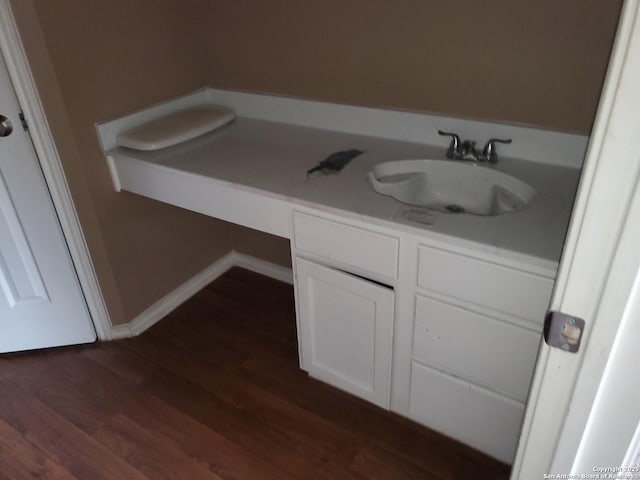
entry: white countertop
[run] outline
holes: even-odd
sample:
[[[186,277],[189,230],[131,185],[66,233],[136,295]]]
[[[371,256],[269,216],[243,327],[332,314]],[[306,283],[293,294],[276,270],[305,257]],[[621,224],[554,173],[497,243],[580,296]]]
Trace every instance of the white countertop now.
[[[437,146],[346,133],[241,117],[222,129],[182,144],[157,151],[145,152],[118,147],[109,149],[105,154],[113,158],[115,170],[128,163],[149,171],[161,171],[201,186],[203,182],[249,191],[297,205],[302,205],[421,235],[430,235],[444,241],[472,243],[486,252],[538,260],[543,268],[554,268],[559,259],[580,173],[580,169],[556,165],[501,157],[495,167],[479,166],[474,168],[495,168],[529,183],[538,193],[527,210],[492,217],[463,214],[438,213],[433,225],[410,225],[393,220],[399,209],[408,207],[393,199],[375,192],[366,178],[366,173],[376,164],[385,161],[422,158],[445,159],[446,141]],[[352,160],[339,174],[307,176],[306,171],[334,152],[355,148],[366,152]],[[125,189],[144,194],[130,184]],[[178,204],[170,198],[167,203]]]

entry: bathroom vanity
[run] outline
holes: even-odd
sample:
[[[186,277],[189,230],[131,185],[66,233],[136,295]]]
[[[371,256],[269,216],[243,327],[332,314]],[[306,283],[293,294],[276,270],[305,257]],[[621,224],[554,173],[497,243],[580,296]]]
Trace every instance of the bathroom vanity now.
[[[505,462],[512,462],[537,352],[586,144],[586,137],[516,127],[402,112],[369,109],[207,89],[97,126],[116,189],[130,192],[290,239],[295,287],[300,366],[312,376],[457,439]],[[495,136],[513,138],[513,145],[501,146],[499,163],[489,167],[518,178],[535,189],[535,198],[523,211],[493,216],[445,213],[413,208],[374,191],[366,176],[379,163],[407,159],[443,160],[448,141],[437,136],[438,127],[480,140]],[[154,151],[137,151],[117,146],[119,133],[181,108],[208,103],[231,107],[239,118],[219,130],[178,145]],[[334,152],[356,148],[365,151],[337,174],[306,174],[308,170]]]

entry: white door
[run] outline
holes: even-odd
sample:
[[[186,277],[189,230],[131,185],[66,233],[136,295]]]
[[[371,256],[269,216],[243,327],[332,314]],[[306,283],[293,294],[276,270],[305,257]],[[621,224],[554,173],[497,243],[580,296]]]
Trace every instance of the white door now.
[[[392,289],[337,270],[319,265],[301,258],[296,258],[297,289],[300,313],[300,338],[302,366],[310,375],[385,408],[389,408],[394,294]]]
[[[638,380],[637,343],[633,344],[634,362],[621,369],[629,355],[629,338],[637,338],[633,322],[638,322],[637,300],[638,290],[634,288],[640,266],[640,149],[637,142],[640,129],[640,12],[638,0],[626,0],[585,163],[580,186],[552,300],[552,309],[583,318],[586,324],[580,351],[574,354],[542,345],[539,355],[511,479],[568,478],[592,478],[604,469],[620,467],[640,417]],[[614,475],[606,478],[640,478],[637,472],[634,476],[616,476],[613,469]]]
[[[96,335],[45,181],[28,135],[21,126],[20,109],[4,63],[0,57],[0,353],[89,342],[95,341]]]

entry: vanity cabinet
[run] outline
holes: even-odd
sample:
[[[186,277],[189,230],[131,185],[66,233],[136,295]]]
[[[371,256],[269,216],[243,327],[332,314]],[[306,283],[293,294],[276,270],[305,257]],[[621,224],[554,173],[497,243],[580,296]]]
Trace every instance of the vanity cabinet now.
[[[341,222],[334,218],[296,211],[293,215],[293,234],[292,251],[295,274],[296,300],[301,367],[312,376],[385,408],[390,407],[391,369],[395,295],[392,286],[397,276],[399,239],[381,232]]]
[[[411,366],[411,383],[408,415],[416,421],[455,438],[507,463],[512,463],[541,336],[542,324],[553,286],[553,278],[481,258],[420,244],[418,251],[418,264]]]
[[[358,221],[347,222],[344,218],[310,210],[296,211],[292,215],[292,248],[301,367],[312,376],[385,408],[390,409],[507,463],[513,459],[541,336],[542,324],[553,287],[554,274],[498,255],[405,233],[399,233]]]

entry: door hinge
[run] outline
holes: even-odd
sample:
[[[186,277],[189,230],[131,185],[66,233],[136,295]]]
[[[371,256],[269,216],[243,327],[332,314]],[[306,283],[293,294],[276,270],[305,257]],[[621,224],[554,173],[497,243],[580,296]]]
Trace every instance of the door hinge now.
[[[28,124],[25,116],[23,112],[21,110],[19,113],[19,118],[22,125],[24,131],[28,131]]]
[[[545,341],[549,346],[561,349],[568,352],[575,353],[579,350],[581,340],[585,325],[585,321],[577,317],[554,311],[549,311],[545,317],[544,332],[544,337]]]

